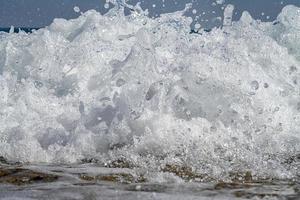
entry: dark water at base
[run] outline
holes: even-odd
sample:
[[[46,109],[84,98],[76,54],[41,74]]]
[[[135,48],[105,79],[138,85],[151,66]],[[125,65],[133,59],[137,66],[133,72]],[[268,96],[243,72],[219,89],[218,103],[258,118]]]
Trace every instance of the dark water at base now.
[[[212,182],[208,183],[198,182],[184,182],[179,179],[176,181],[164,178],[169,173],[163,173],[148,181],[137,176],[138,169],[127,169],[105,168],[89,164],[84,165],[70,166],[12,166],[8,165],[0,167],[0,199],[75,199],[107,199],[111,200],[120,199],[124,200],[135,199],[215,199],[266,199],[295,200],[300,199],[300,185],[298,181],[293,181],[249,182],[233,182],[229,183],[221,182]]]

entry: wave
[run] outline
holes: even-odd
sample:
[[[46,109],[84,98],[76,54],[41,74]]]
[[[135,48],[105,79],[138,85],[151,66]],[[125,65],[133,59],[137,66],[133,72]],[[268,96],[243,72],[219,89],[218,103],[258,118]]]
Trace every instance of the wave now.
[[[300,86],[300,47],[300,8],[293,6],[286,6],[274,22],[261,22],[252,19],[248,12],[244,12],[240,20],[236,22],[226,21],[224,28],[215,28],[209,32],[200,29],[196,34],[190,34],[191,19],[180,12],[165,14],[155,19],[150,18],[138,9],[133,9],[131,15],[125,16],[121,8],[114,8],[104,15],[92,10],[83,13],[79,18],[70,20],[56,19],[50,26],[28,33],[0,33],[0,155],[11,160],[35,163],[74,163],[91,158],[105,164],[117,160],[123,160],[136,166],[156,170],[162,165],[173,164],[191,167],[197,171],[215,177],[223,177],[231,171],[250,171],[259,177],[292,178],[299,176],[297,155],[300,151]]]

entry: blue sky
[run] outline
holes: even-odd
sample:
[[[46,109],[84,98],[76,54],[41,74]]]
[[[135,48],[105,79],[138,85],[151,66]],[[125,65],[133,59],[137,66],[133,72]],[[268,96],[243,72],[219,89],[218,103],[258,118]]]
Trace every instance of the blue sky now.
[[[12,25],[16,27],[42,27],[50,24],[55,17],[66,18],[75,18],[79,14],[73,11],[74,6],[80,7],[81,11],[85,11],[89,9],[95,9],[102,13],[108,11],[104,7],[105,0],[0,0],[0,27],[9,27]],[[130,2],[134,4],[139,1],[143,2],[141,7],[149,9],[151,15],[156,16],[163,12],[170,12],[183,9],[186,3],[193,2],[193,9],[197,10],[197,14],[193,14],[191,10],[188,14],[194,17],[201,14],[198,21],[203,25],[208,27],[213,25],[212,20],[215,17],[222,16],[222,12],[221,5],[213,6],[212,4],[216,0],[165,0],[165,7],[162,7],[162,0],[131,0]],[[234,18],[238,19],[242,11],[247,10],[251,13],[254,18],[265,20],[274,20],[284,5],[291,4],[300,6],[300,0],[225,0],[226,4],[231,4],[235,5],[235,10],[236,14]],[[265,16],[261,16],[263,12]],[[154,3],[156,6],[152,7]]]

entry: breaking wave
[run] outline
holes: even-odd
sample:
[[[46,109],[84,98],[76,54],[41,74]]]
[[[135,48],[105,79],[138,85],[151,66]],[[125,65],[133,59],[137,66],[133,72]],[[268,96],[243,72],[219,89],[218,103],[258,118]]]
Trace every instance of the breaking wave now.
[[[136,166],[155,170],[168,163],[193,167],[195,171],[215,177],[223,177],[231,171],[250,171],[259,177],[292,178],[299,176],[300,124],[300,8],[287,5],[274,23],[254,21],[248,13],[244,12],[240,20],[236,22],[227,21],[223,28],[216,28],[209,32],[200,30],[196,33],[190,34],[191,19],[183,16],[183,12],[165,14],[155,19],[147,17],[140,9],[136,9],[127,17],[120,8],[114,8],[104,15],[92,10],[82,14],[77,20],[55,19],[50,26],[30,33],[0,33],[0,156],[13,160],[35,163],[74,163],[91,158],[103,163],[121,159]]]

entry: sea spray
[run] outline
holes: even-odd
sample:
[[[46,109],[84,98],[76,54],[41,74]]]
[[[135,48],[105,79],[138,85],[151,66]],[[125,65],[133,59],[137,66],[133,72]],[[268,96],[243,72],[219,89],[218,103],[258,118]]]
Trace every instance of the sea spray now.
[[[249,171],[259,177],[284,178],[296,178],[299,174],[297,155],[300,151],[299,72],[299,21],[299,8],[292,6],[286,6],[275,23],[265,23],[253,20],[248,12],[244,12],[240,20],[235,22],[225,18],[226,30],[216,28],[209,32],[201,30],[196,34],[190,34],[191,19],[183,16],[183,12],[164,14],[160,18],[152,19],[139,11],[126,16],[116,8],[103,15],[91,10],[72,20],[56,19],[50,26],[30,33],[0,33],[0,155],[10,160],[37,163],[74,163],[91,158],[105,164],[114,161],[123,160],[135,167],[161,171],[162,165],[187,166],[202,174],[206,174],[214,178],[224,178],[232,172]]]

